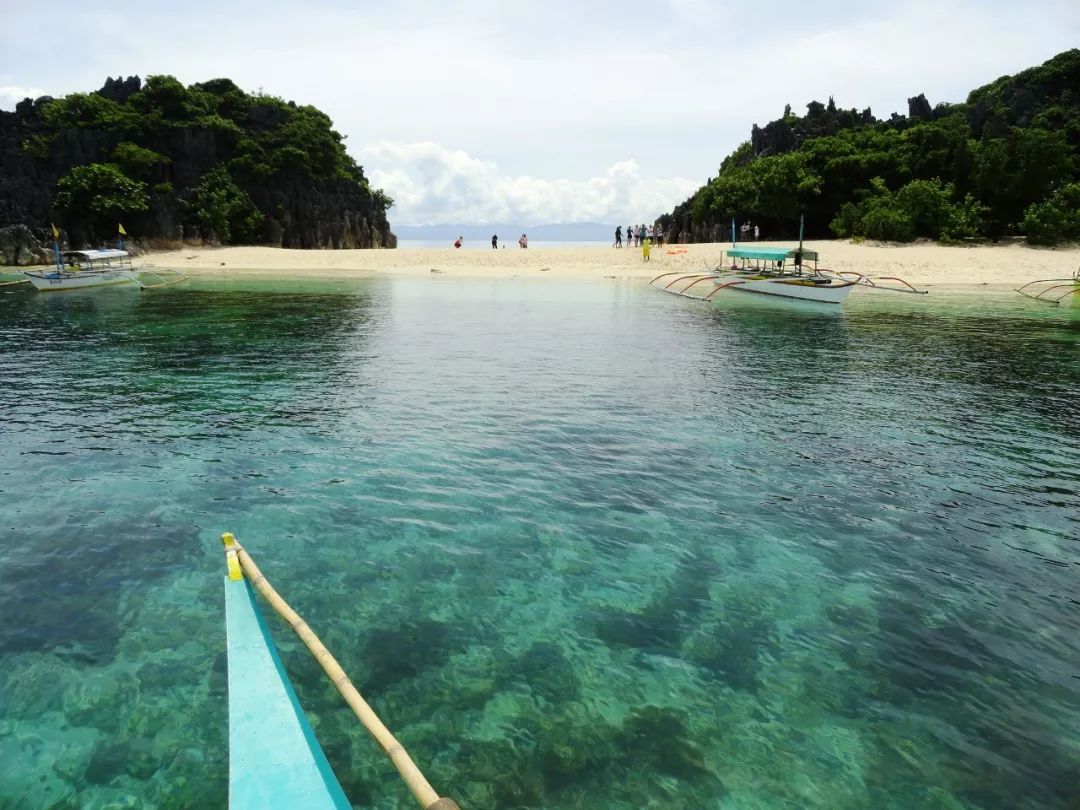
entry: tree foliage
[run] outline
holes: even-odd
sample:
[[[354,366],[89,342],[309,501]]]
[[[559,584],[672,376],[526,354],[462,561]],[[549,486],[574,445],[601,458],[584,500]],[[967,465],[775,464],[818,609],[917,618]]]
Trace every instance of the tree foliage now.
[[[1024,215],[1023,228],[1028,240],[1034,244],[1050,245],[1065,241],[1080,241],[1080,183],[1072,183],[1055,191],[1046,199],[1029,207]]]
[[[948,242],[956,242],[978,236],[986,209],[970,195],[959,201],[953,185],[939,180],[913,180],[894,192],[890,190],[882,178],[873,178],[869,191],[857,202],[845,202],[829,226],[837,235],[843,237],[863,237],[887,241],[905,242],[921,237]]]
[[[254,241],[264,217],[254,204],[249,196],[237,186],[224,167],[218,166],[202,178],[201,182],[190,191],[184,205],[187,220],[201,228],[205,240],[215,237],[224,245]]]
[[[172,76],[157,75],[108,83],[101,91],[42,100],[41,131],[23,140],[22,151],[38,160],[48,159],[54,146],[59,149],[76,138],[84,145],[79,157],[95,161],[88,167],[75,166],[58,187],[54,205],[67,227],[99,236],[111,234],[116,224],[99,233],[98,208],[143,212],[147,184],[155,190],[151,203],[183,211],[186,223],[227,243],[256,240],[260,224],[266,216],[281,216],[282,201],[302,189],[323,188],[336,199],[345,199],[372,224],[385,223],[386,210],[393,204],[388,196],[371,188],[362,169],[345,150],[343,135],[334,130],[330,118],[318,109],[261,93],[247,93],[225,78],[186,86]],[[104,195],[96,201],[91,187]],[[137,218],[129,224],[138,230]]]
[[[801,118],[786,107],[782,118],[752,130],[752,138],[722,162],[719,173],[669,216],[669,228],[705,240],[725,233],[732,218],[758,223],[770,235],[793,237],[800,215],[805,215],[807,235],[824,236],[829,233],[900,241],[922,237],[950,241],[1026,233],[1038,240],[1051,239],[1046,229],[1067,228],[1064,188],[1080,180],[1080,49],[1062,53],[1042,66],[994,82],[971,93],[964,104],[942,104],[931,110],[924,97],[910,99],[912,114],[878,121],[868,110],[842,109],[830,98],[829,103],[811,102]]]
[[[127,176],[115,163],[79,165],[59,181],[55,207],[67,215],[69,219],[88,223],[101,233],[115,234],[118,221],[147,210],[150,204],[146,184]]]
[[[116,146],[112,153],[112,161],[121,167],[128,175],[145,180],[153,179],[158,170],[170,163],[170,159],[166,156],[152,150],[141,147],[125,140]]]

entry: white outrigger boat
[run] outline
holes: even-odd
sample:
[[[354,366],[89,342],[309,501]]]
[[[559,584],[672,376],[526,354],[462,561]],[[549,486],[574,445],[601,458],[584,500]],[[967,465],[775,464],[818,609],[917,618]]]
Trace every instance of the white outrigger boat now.
[[[112,249],[88,249],[90,250],[63,251],[56,266],[48,270],[28,270],[22,272],[37,290],[52,291],[77,289],[125,283],[134,283],[145,289],[170,285],[186,279],[181,273],[177,279],[168,279],[158,271],[145,267],[136,267],[132,263],[130,254],[126,250]],[[157,279],[159,283],[147,284],[140,280],[139,273],[148,273]]]
[[[667,292],[708,300],[721,291],[743,292],[831,304],[841,304],[859,282],[817,270],[818,253],[798,247],[794,249],[762,246],[745,248],[736,247],[726,251],[726,258],[731,260],[732,265],[692,274],[666,273],[651,280],[650,284],[668,276],[680,275],[662,287]],[[689,294],[688,290],[699,283],[713,283],[713,290],[704,295]],[[676,284],[691,279],[690,284],[676,290]]]

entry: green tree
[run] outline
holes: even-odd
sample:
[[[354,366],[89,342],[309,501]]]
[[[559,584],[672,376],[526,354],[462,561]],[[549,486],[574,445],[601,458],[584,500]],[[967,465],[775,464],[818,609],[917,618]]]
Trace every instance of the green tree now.
[[[1080,241],[1080,183],[1072,183],[1059,189],[1042,202],[1034,204],[1027,209],[1022,224],[1023,230],[1029,242],[1036,244],[1052,245],[1065,241]]]
[[[240,189],[224,167],[219,165],[205,175],[197,186],[193,187],[184,203],[185,215],[188,223],[199,226],[204,239],[214,236],[223,244],[233,244],[254,241],[264,218],[247,193]]]
[[[911,223],[914,235],[934,239],[938,239],[952,212],[953,205],[952,201],[955,191],[952,184],[945,184],[939,179],[932,180],[915,180],[900,188],[895,196],[896,207],[906,215]]]
[[[54,206],[64,214],[70,225],[88,227],[95,236],[114,235],[118,222],[149,209],[149,201],[146,184],[127,176],[115,163],[80,165],[58,181]]]
[[[112,153],[112,161],[120,166],[126,174],[140,179],[149,180],[155,176],[160,168],[170,163],[170,159],[166,156],[128,141],[119,143]]]

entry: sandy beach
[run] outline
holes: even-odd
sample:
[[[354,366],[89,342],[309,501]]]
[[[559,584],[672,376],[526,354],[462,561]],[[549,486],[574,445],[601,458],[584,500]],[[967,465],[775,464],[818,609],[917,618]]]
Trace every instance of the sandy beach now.
[[[178,269],[190,275],[219,275],[246,274],[281,277],[333,277],[374,274],[429,274],[433,272],[465,276],[530,276],[647,279],[666,271],[692,271],[719,264],[727,244],[697,244],[653,248],[650,263],[643,262],[640,249],[614,249],[600,246],[486,250],[426,249],[310,251],[257,247],[194,248],[150,254],[149,261],[158,267]],[[896,276],[922,287],[944,287],[986,285],[1015,287],[1032,280],[1070,276],[1080,264],[1080,248],[1040,249],[1017,245],[1001,246],[951,247],[932,244],[892,245],[853,244],[845,241],[807,242],[807,247],[821,253],[821,266],[838,271],[859,271],[871,277]]]

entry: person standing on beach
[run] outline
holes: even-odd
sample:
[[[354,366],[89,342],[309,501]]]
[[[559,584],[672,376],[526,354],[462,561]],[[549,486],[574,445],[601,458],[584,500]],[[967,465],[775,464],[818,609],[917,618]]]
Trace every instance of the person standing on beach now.
[[[642,249],[643,261],[648,262],[650,261],[651,246],[651,242],[647,235],[642,242]]]
[[[454,247],[459,250],[462,246],[463,242],[463,238],[464,237],[460,236],[454,241]]]
[[[491,242],[493,250],[494,249],[498,249],[498,238],[497,234],[492,236]]]
[[[615,242],[614,246],[617,248],[622,248],[622,230],[621,225],[617,227],[615,233]]]
[[[754,225],[754,241],[758,241],[760,237],[760,229],[758,225]]]
[[[527,235],[523,233],[519,240],[519,245],[521,249],[528,249],[528,244]]]

